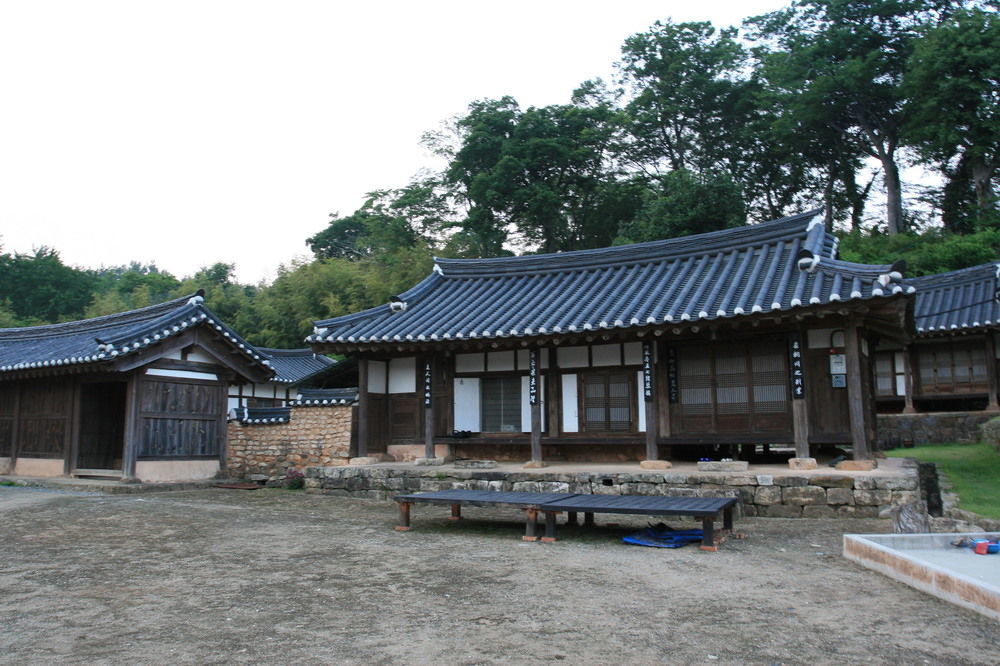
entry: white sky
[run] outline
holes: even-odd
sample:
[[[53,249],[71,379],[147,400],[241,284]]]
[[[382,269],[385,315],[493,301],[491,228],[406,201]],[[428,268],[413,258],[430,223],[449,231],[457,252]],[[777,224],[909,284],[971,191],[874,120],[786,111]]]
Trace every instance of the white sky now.
[[[217,261],[236,263],[238,279],[246,283],[272,279],[279,264],[309,253],[304,239],[326,227],[329,212],[351,213],[363,202],[366,191],[404,186],[419,169],[441,165],[419,145],[420,135],[466,109],[471,100],[513,95],[523,107],[568,102],[572,90],[586,78],[609,77],[625,37],[646,30],[656,19],[709,20],[721,27],[787,5],[787,0],[628,1],[557,0],[327,2],[41,0],[0,0],[0,244],[4,251],[28,252],[42,244],[57,249],[67,264],[88,267],[151,261],[181,278]]]

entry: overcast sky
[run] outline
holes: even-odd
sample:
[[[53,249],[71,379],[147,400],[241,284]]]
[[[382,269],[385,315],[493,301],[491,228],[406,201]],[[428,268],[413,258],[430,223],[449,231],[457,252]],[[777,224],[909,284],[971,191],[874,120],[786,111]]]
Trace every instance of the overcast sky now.
[[[656,19],[710,20],[718,26],[737,24],[742,18],[785,6],[786,0],[628,1],[446,1],[326,2],[33,0],[0,2],[0,244],[4,251],[28,252],[42,245],[56,248],[68,264],[89,267],[151,261],[180,277],[218,261],[235,263],[240,281],[272,280],[278,265],[308,253],[304,239],[326,227],[329,212],[351,213],[371,190],[404,186],[419,169],[441,166],[419,145],[420,134],[461,113],[472,100],[512,95],[523,107],[567,102],[573,89],[586,78],[608,77],[626,36],[646,30]]]

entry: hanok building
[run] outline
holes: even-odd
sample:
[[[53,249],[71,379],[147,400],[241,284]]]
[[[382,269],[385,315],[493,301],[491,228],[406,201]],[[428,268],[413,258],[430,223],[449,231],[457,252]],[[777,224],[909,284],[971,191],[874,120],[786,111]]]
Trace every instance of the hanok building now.
[[[81,475],[157,481],[211,477],[218,472],[225,456],[227,385],[232,382],[264,383],[274,374],[266,359],[204,307],[201,291],[196,295],[133,311],[62,324],[0,330],[0,470],[31,476]]]
[[[316,353],[309,349],[280,349],[256,347],[256,351],[266,360],[274,371],[274,375],[264,383],[250,384],[238,383],[229,387],[229,408],[278,408],[285,407],[298,400],[300,387],[311,387],[321,384],[331,374],[347,377],[352,387],[356,385],[356,379],[347,367],[328,357]]]
[[[893,266],[858,265],[837,259],[837,243],[815,211],[766,223],[682,238],[601,249],[518,257],[468,260],[438,259],[431,275],[389,304],[317,323],[309,341],[317,352],[351,354],[359,359],[358,455],[385,453],[398,459],[414,455],[514,459],[657,460],[686,445],[794,445],[799,457],[824,444],[848,445],[859,460],[871,457],[875,422],[870,358],[876,337],[904,340],[912,326],[912,290]]]
[[[997,300],[1000,265],[992,263],[947,273],[910,279],[906,283],[915,287],[915,336],[909,345],[881,343],[875,354],[876,392],[880,412],[901,412],[906,413],[956,411],[999,411],[996,334],[1000,326],[1000,304]]]

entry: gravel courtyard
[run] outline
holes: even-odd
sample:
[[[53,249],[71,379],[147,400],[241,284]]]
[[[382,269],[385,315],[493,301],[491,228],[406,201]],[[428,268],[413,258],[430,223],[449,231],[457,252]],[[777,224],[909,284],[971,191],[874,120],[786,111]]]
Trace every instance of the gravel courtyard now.
[[[888,521],[747,519],[736,523],[746,539],[729,539],[716,554],[690,547],[668,550],[621,545],[625,527],[645,525],[644,520],[598,515],[598,530],[561,528],[558,544],[522,543],[520,518],[510,511],[469,509],[463,522],[447,522],[447,507],[415,506],[412,533],[394,532],[395,504],[274,490],[212,490],[109,496],[0,486],[0,663],[133,663],[146,664],[301,663],[468,664],[565,662],[574,664],[641,663],[1000,663],[1000,627],[996,622],[938,600],[843,560],[840,554],[842,532],[886,532]]]

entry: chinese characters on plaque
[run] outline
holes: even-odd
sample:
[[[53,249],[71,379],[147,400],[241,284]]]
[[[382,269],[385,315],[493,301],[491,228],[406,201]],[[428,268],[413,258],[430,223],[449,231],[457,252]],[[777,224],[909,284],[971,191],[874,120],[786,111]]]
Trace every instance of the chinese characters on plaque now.
[[[642,368],[643,390],[644,400],[648,402],[653,399],[653,381],[652,377],[653,355],[652,343],[649,341],[642,342]]]
[[[790,337],[790,362],[792,390],[793,399],[803,399],[805,394],[803,365],[802,346],[801,336],[793,333]]]
[[[538,373],[539,351],[536,349],[529,349],[529,378],[528,382],[529,404],[534,405],[538,404]]]
[[[432,403],[432,366],[431,361],[425,361],[423,391],[424,403],[425,407],[431,407]]]

